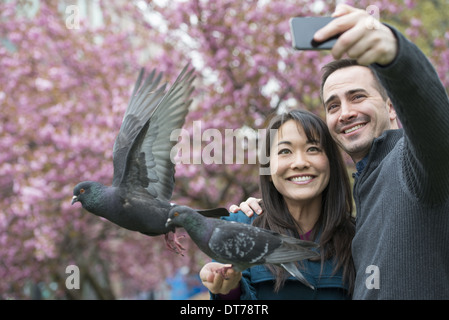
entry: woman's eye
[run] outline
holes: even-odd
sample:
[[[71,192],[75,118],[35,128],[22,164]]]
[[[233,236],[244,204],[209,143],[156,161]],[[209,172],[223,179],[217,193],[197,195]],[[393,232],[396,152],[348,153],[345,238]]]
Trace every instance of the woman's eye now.
[[[309,147],[308,150],[310,152],[320,152],[321,150],[322,149],[316,146],[312,146],[314,147]]]
[[[278,153],[279,155],[284,154],[288,154],[292,152],[288,149],[282,149],[278,151]]]

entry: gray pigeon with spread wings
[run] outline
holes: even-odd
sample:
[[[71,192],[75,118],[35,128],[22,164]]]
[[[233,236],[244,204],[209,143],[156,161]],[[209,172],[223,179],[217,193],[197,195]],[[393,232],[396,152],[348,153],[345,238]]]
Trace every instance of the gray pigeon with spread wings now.
[[[268,264],[280,265],[293,276],[308,287],[315,289],[308,282],[296,266],[294,262],[319,256],[318,251],[310,250],[319,247],[317,243],[283,235],[247,224],[217,219],[209,219],[199,214],[194,210],[185,206],[174,206],[170,211],[167,226],[183,227],[195,243],[203,252],[216,261],[227,264],[231,264],[236,271],[242,271],[255,265]],[[226,270],[230,267],[224,267],[219,272],[225,277]]]
[[[124,228],[142,233],[151,236],[165,235],[166,242],[169,249],[179,253],[183,249],[175,234],[175,228],[166,226],[169,211],[172,206],[169,201],[172,195],[174,184],[175,164],[171,161],[170,154],[176,142],[169,139],[173,130],[181,128],[184,122],[191,101],[189,97],[193,90],[193,68],[189,72],[187,65],[169,90],[165,92],[166,84],[159,86],[162,75],[153,70],[141,85],[144,74],[143,68],[140,73],[113,148],[113,164],[114,170],[112,186],[106,186],[98,182],[90,181],[81,182],[74,188],[72,201],[72,205],[76,202],[80,202],[84,209],[96,215],[103,217]],[[201,210],[201,214],[213,217],[228,215],[228,211],[224,208]]]

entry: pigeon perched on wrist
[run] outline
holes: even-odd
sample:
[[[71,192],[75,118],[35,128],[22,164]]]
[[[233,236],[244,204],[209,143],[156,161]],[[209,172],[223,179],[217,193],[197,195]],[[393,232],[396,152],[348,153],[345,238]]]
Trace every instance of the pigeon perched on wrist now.
[[[293,276],[311,289],[315,289],[305,278],[296,266],[295,262],[320,256],[316,250],[319,246],[317,243],[283,235],[247,224],[219,219],[211,219],[203,216],[194,210],[186,206],[174,206],[170,211],[166,226],[183,227],[198,247],[211,258],[221,263],[231,264],[233,269],[240,272],[255,265],[268,264],[280,265]],[[225,279],[227,269],[232,268],[226,265],[219,272]]]

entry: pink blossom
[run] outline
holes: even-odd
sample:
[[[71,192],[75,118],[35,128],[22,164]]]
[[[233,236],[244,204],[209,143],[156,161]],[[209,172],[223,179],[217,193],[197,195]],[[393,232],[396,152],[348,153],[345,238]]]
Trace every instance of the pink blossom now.
[[[164,27],[159,28],[131,1],[98,1],[104,24],[96,27],[88,18],[81,18],[79,30],[66,28],[64,11],[57,3],[40,1],[36,15],[27,17],[16,13],[24,1],[13,0],[0,4],[0,70],[0,214],[0,298],[31,298],[26,290],[29,283],[42,283],[53,298],[86,298],[65,289],[65,266],[75,264],[105,286],[103,292],[96,292],[96,298],[126,298],[144,290],[159,290],[178,268],[187,265],[194,275],[208,258],[198,250],[188,237],[182,240],[187,249],[185,257],[181,258],[167,251],[162,237],[150,237],[123,229],[70,204],[73,187],[81,180],[96,180],[110,185],[112,178],[112,147],[139,70],[143,66],[164,71],[164,81],[171,82],[188,60],[197,65],[193,106],[187,117],[184,128],[191,138],[193,131],[193,121],[201,121],[203,131],[214,128],[223,134],[225,130],[249,127],[255,130],[265,126],[267,116],[286,101],[296,101],[296,106],[320,112],[319,96],[319,69],[332,58],[324,52],[297,52],[292,49],[288,17],[317,14],[311,1],[238,1],[232,0],[151,2],[147,9],[163,19]],[[214,207],[240,203],[247,194],[257,196],[258,169],[256,164],[246,164],[257,150],[246,150],[244,164],[205,164],[203,150],[211,142],[205,140],[195,148],[190,140],[187,162],[176,165],[176,181],[172,201],[194,207]],[[416,1],[387,0],[371,1],[357,1],[357,7],[379,6],[382,21],[396,21],[415,39],[424,38],[435,45],[430,56],[444,84],[449,87],[449,34],[435,38],[415,15]],[[321,14],[331,14],[335,2],[322,0]],[[269,95],[260,92],[269,82],[279,84]],[[58,289],[50,289],[51,282],[58,282]]]

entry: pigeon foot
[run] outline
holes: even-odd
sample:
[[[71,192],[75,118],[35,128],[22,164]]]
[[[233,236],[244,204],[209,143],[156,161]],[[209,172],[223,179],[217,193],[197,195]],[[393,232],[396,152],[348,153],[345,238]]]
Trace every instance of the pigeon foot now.
[[[182,252],[185,249],[179,241],[179,239],[186,237],[183,235],[179,237],[174,233],[168,232],[170,233],[165,234],[165,239],[167,248],[171,251],[182,256],[184,256]]]

